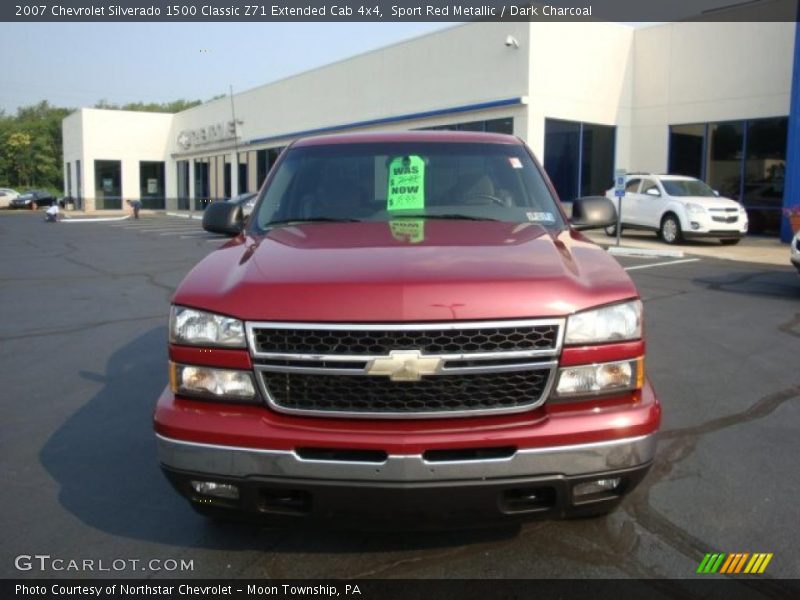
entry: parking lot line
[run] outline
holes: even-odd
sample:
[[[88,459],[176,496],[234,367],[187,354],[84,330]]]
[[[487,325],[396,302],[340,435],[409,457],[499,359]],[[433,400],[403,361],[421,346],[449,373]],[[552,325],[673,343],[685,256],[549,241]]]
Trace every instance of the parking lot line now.
[[[697,258],[692,258],[690,259],[686,259],[670,261],[641,265],[632,266],[623,268],[627,271],[631,270],[651,268],[654,267],[671,265],[694,262],[701,260]]]

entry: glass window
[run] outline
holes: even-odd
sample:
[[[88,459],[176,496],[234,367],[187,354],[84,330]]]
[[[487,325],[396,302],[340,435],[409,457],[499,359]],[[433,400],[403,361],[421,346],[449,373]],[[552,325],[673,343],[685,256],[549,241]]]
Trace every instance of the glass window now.
[[[545,119],[545,168],[563,201],[569,201],[579,196],[596,195],[603,195],[613,182],[615,143],[616,130],[613,126]]]
[[[267,150],[257,150],[257,185],[259,189],[266,178],[268,170],[268,163]]]
[[[667,194],[671,196],[679,196],[688,197],[692,196],[709,197],[714,197],[715,195],[713,191],[708,185],[701,181],[697,180],[684,180],[662,179],[661,182]]]
[[[66,164],[66,170],[67,196],[72,196],[72,178],[71,165],[68,161]]]
[[[238,188],[235,195],[251,191],[248,188],[248,159],[247,152],[242,152],[238,154]]]
[[[671,174],[683,175],[703,179],[703,149],[706,124],[691,124],[689,125],[674,125],[670,127],[669,150],[669,170]]]
[[[628,180],[626,184],[625,189],[626,194],[631,193],[637,193],[638,191],[641,180],[640,178],[633,178]]]
[[[580,123],[549,119],[545,120],[545,129],[544,166],[562,201],[570,201],[579,196],[578,186],[579,170],[580,166],[579,157],[580,131]]]
[[[176,162],[177,172],[177,208],[180,210],[189,210],[189,180],[190,176],[189,171],[189,162],[185,160],[181,160]]]
[[[485,131],[485,121],[474,121],[472,122],[461,123],[457,125],[457,130],[468,131],[476,131],[481,132]]]
[[[121,181],[121,161],[115,160],[94,160],[95,174],[95,205],[97,209],[122,209]]]
[[[149,162],[143,161],[139,163],[140,167],[140,197],[143,208],[161,210],[165,208],[165,162]]]
[[[615,127],[585,123],[583,124],[581,158],[580,189],[580,196],[599,195],[604,195],[606,190],[613,185],[615,142]]]
[[[661,194],[659,188],[655,181],[650,179],[645,179],[642,184],[640,192],[642,194],[647,194],[649,190],[654,190],[658,193],[659,197]]]
[[[290,150],[267,190],[255,223],[262,228],[275,221],[296,221],[320,219],[387,221],[397,218],[470,219],[528,223],[534,221],[546,227],[560,229],[565,225],[539,170],[524,147],[518,145],[433,142],[398,142],[297,147]]]
[[[485,131],[487,132],[507,134],[512,135],[513,133],[513,118],[509,117],[509,118],[494,119],[485,121]]]
[[[83,208],[83,194],[82,181],[81,160],[76,160],[76,191],[77,197],[76,208],[81,209]]]
[[[746,156],[744,167],[744,184],[743,202],[747,209],[750,219],[750,230],[757,233],[780,235],[781,211],[783,204],[788,124],[788,118],[779,118],[752,120],[747,123]]]
[[[195,193],[195,210],[202,210],[208,204],[210,197],[210,158],[204,158],[194,159]]]
[[[223,185],[222,196],[229,199],[232,195],[232,164],[230,155],[225,154],[223,158]]]
[[[740,196],[741,172],[743,152],[744,128],[743,121],[735,122],[715,123],[709,124],[707,175],[706,180],[712,188],[718,190],[721,195],[738,200]]]

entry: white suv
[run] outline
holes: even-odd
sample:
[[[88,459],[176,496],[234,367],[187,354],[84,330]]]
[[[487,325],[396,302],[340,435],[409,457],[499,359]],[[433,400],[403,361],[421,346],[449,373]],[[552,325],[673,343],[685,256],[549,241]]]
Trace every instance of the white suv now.
[[[676,175],[658,175],[646,173],[629,173],[626,177],[626,191],[622,204],[621,224],[623,228],[655,230],[664,242],[671,244],[681,242],[684,238],[703,237],[719,238],[722,244],[736,244],[748,231],[748,218],[744,207],[734,200],[721,197],[705,183],[695,178]],[[612,187],[605,195],[612,200],[619,212],[619,204]],[[606,234],[615,235],[615,228],[607,228]]]

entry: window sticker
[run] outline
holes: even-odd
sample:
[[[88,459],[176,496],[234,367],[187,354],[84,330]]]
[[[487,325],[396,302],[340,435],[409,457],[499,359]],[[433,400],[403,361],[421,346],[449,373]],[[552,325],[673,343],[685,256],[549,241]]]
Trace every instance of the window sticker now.
[[[529,221],[555,222],[555,218],[553,214],[549,212],[527,212],[526,215]]]
[[[513,168],[517,169],[521,169],[524,167],[523,166],[519,158],[515,157],[509,157],[509,162],[512,167]]]
[[[425,163],[422,157],[415,155],[393,158],[389,165],[389,179],[387,197],[387,211],[422,209],[425,207],[425,192],[424,188],[425,174]]]
[[[425,240],[425,223],[424,219],[394,219],[390,221],[390,230],[394,238],[401,242],[412,244],[416,244]]]

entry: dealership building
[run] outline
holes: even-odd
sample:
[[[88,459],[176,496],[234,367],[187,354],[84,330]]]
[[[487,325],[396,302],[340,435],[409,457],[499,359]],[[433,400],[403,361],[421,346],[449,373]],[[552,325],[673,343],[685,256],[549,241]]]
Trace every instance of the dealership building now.
[[[258,189],[281,150],[298,137],[328,133],[420,129],[453,129],[510,133],[524,139],[544,165],[563,200],[605,192],[612,184],[614,170],[685,174],[702,178],[723,195],[740,200],[750,212],[751,230],[775,236],[788,229],[780,208],[800,202],[784,194],[795,43],[795,23],[719,22],[678,22],[639,27],[607,22],[553,23],[467,23],[383,48],[173,114],[80,109],[63,120],[65,194],[78,198],[85,210],[124,209],[127,200],[141,199],[145,208],[168,210],[201,210],[210,201]]]

